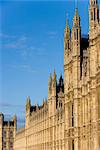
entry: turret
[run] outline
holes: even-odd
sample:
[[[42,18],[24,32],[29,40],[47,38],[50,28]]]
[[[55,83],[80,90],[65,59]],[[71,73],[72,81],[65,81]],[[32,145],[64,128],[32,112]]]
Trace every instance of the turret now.
[[[26,102],[26,126],[28,126],[30,114],[31,103],[30,98],[28,95]]]
[[[49,78],[48,85],[48,100],[50,98],[52,91],[52,76],[51,73]]]
[[[48,98],[49,112],[49,116],[50,116],[54,115],[56,107],[56,94],[57,90],[56,92],[57,82],[57,78],[56,80],[57,76],[56,78],[56,72],[54,71],[53,78],[50,74],[49,80],[48,89],[49,89],[48,92]]]
[[[0,115],[0,124],[2,127],[4,119],[4,116],[1,112]]]
[[[74,84],[75,89],[78,85],[80,78],[81,73],[80,66],[80,54],[81,48],[80,50],[81,40],[81,31],[80,22],[80,18],[78,13],[78,9],[76,7],[75,14],[75,15],[73,19],[73,23],[72,34],[72,51],[73,65],[73,69],[70,70],[69,75],[69,81],[70,79],[69,88],[73,86],[72,84]],[[73,75],[71,78],[72,73]],[[72,80],[73,77],[73,82]]]
[[[15,114],[13,118],[14,123],[14,127],[17,128],[17,116]]]
[[[56,71],[54,70],[53,78],[52,85],[52,96],[56,96],[56,90],[57,82]]]
[[[26,112],[30,111],[31,104],[30,99],[30,97],[28,95],[26,102]]]
[[[71,32],[68,22],[68,20],[67,20],[65,29],[64,34],[64,66],[67,62],[68,58],[71,48]]]
[[[73,23],[72,34],[72,45],[73,53],[72,51],[73,54],[71,55],[75,56],[79,56],[80,54],[80,45],[81,33],[80,20],[80,18],[78,14],[78,10],[76,7],[75,14],[75,15],[73,19]]]
[[[89,14],[89,31],[90,39],[94,36],[90,35],[94,33],[92,32],[95,32],[95,29],[99,22],[99,9],[98,0],[90,0]]]

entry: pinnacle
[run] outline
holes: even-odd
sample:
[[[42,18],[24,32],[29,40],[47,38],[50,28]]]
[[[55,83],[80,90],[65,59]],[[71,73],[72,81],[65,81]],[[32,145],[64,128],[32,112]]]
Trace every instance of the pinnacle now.
[[[75,11],[75,16],[78,17],[79,17],[78,10],[78,8],[76,8]]]
[[[68,18],[66,21],[66,27],[69,28]]]
[[[54,80],[56,80],[56,72],[54,68]]]
[[[50,82],[52,82],[52,74],[50,72],[49,81]]]

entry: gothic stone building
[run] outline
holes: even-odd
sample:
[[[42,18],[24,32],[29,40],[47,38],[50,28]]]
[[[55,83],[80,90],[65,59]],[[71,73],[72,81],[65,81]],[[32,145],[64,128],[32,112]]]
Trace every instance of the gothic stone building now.
[[[8,121],[4,119],[4,116],[1,112],[0,114],[0,150],[14,150],[14,139],[16,131],[16,116],[13,117],[13,119]]]
[[[44,100],[42,106],[37,106],[39,105],[32,106],[29,97],[27,98],[26,107],[26,122],[25,127],[21,132],[17,131],[15,141],[15,150],[100,150],[100,39],[99,6],[97,0],[90,0],[89,13],[89,36],[85,37],[82,37],[81,33],[80,18],[78,14],[78,10],[76,9],[74,18],[73,19],[73,27],[71,32],[67,21],[64,33],[64,80],[60,76],[59,82],[57,82],[56,75],[55,71],[53,77],[50,75],[48,86],[48,101]]]

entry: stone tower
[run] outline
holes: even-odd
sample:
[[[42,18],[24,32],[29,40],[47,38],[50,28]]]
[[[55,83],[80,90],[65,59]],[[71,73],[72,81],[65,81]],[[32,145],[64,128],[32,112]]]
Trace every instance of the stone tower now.
[[[72,150],[99,150],[100,146],[100,136],[98,131],[100,116],[100,33],[99,14],[99,10],[98,1],[96,0],[90,0],[89,15],[89,37],[84,37],[81,35],[80,18],[78,14],[78,9],[75,10],[75,15],[73,19],[73,26],[71,35],[70,33],[70,29],[68,23],[67,24],[65,28],[64,39],[64,83],[65,105],[65,149]],[[92,108],[94,113],[92,115]]]
[[[52,148],[50,149],[54,148],[54,144],[55,136],[54,138],[55,130],[54,126],[55,122],[55,118],[56,104],[56,100],[57,88],[56,90],[57,86],[56,72],[54,71],[53,77],[50,75],[48,86],[48,103],[49,117],[49,129],[50,127],[49,131],[49,135],[50,139],[49,137],[49,142],[53,141],[52,144],[49,144],[49,148]]]
[[[48,96],[49,110],[49,117],[53,116],[55,112],[56,108],[56,91],[57,81],[56,77],[56,73],[55,70],[52,78],[51,74],[49,78],[48,89]]]
[[[100,125],[100,93],[100,24],[99,11],[99,7],[98,0],[90,0],[89,17],[89,53],[90,71],[90,76],[91,82],[90,80],[91,86],[91,94],[90,94],[92,106],[91,104],[92,109],[93,107],[93,112],[91,116],[92,128],[91,136],[93,136],[93,138],[91,138],[92,142],[92,146],[91,149],[96,150],[100,149],[100,134],[98,130]]]
[[[30,97],[28,95],[26,102],[26,129],[28,126],[30,114],[31,104]]]
[[[0,150],[4,150],[8,149],[9,150],[13,150],[14,148],[15,134],[16,134],[17,126],[17,119],[15,115],[12,119],[7,120],[5,119],[4,114],[0,113]]]
[[[74,142],[74,138],[68,137],[69,133],[69,132],[73,132],[73,128],[75,127],[77,133],[78,123],[78,119],[77,117],[78,111],[77,107],[78,103],[78,92],[81,74],[80,71],[80,47],[81,35],[80,18],[78,14],[78,9],[75,10],[75,15],[73,19],[72,38],[70,35],[70,30],[68,24],[67,25],[65,31],[65,39],[64,44],[65,48],[64,55],[64,80],[65,104],[65,140],[66,138],[65,145],[65,149],[72,149],[75,147],[77,150],[78,148],[78,139],[77,136],[75,141]],[[76,117],[73,116],[75,115]]]
[[[89,14],[89,31],[90,39],[93,39],[94,37],[96,27],[99,25],[99,9],[98,0],[90,0]]]

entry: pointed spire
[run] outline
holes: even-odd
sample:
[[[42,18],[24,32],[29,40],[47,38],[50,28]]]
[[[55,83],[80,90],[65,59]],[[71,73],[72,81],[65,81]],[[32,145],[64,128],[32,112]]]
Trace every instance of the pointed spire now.
[[[30,111],[31,104],[30,97],[28,95],[26,102],[26,112]]]
[[[79,17],[78,12],[78,8],[76,8],[75,12],[75,16],[78,17]]]
[[[15,126],[17,127],[17,118],[16,113],[13,117],[14,125]]]
[[[75,0],[75,8],[78,8],[78,0]]]
[[[56,72],[54,68],[54,71],[53,80],[56,81]]]
[[[69,27],[68,20],[68,13],[66,13],[66,27]]]
[[[13,120],[16,120],[17,118],[16,113],[13,117]]]
[[[69,27],[68,20],[67,18],[66,23],[66,27]]]
[[[47,105],[47,98],[45,96],[45,102]]]
[[[42,106],[44,106],[45,101],[43,97]]]
[[[48,84],[48,95],[50,95],[52,91],[52,79],[53,81],[52,76],[50,73]]]
[[[75,11],[75,13],[73,21],[73,25],[76,26],[80,26],[80,18],[78,12],[78,8],[76,8]]]
[[[52,83],[52,74],[50,72],[49,81],[49,85],[53,84]]]
[[[65,39],[69,40],[70,39],[70,35],[71,31],[69,25],[68,20],[67,18],[66,22],[65,35]]]
[[[30,96],[28,96],[27,99],[26,103],[29,104],[30,104]]]
[[[68,19],[66,21],[66,30],[67,28],[66,32],[70,32],[70,29]]]

